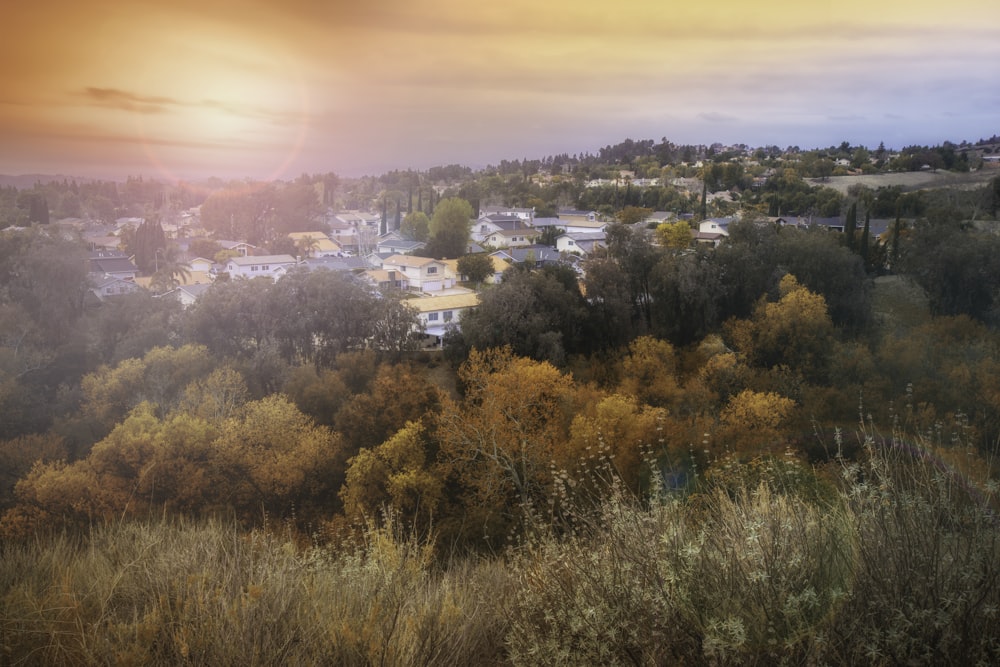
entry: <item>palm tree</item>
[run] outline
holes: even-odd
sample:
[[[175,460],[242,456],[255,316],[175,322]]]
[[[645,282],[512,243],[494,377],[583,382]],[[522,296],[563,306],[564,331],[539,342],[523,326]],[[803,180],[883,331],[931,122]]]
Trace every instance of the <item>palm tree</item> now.
[[[320,243],[319,239],[310,235],[307,235],[300,238],[296,241],[296,246],[303,257],[311,257],[312,253],[319,248]]]
[[[182,284],[186,284],[187,280],[191,277],[191,268],[189,264],[181,261],[179,248],[172,244],[164,248],[156,250],[156,270],[152,277],[150,285],[156,292],[161,293],[171,290]]]

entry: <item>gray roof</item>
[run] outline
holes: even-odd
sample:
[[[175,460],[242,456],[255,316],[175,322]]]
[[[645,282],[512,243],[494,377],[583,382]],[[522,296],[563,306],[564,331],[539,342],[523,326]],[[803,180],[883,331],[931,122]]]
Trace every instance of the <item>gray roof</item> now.
[[[530,245],[532,246],[512,247],[497,251],[490,255],[508,256],[513,262],[520,263],[526,261],[529,256],[533,256],[536,262],[549,262],[560,261],[561,257],[560,253],[553,248],[542,245]]]

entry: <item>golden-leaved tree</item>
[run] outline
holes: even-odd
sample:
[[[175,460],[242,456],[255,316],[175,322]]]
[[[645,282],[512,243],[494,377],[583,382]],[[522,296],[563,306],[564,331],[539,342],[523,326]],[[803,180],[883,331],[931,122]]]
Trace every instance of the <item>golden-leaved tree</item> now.
[[[375,518],[383,510],[388,511],[404,525],[428,528],[444,496],[444,481],[434,464],[434,456],[423,424],[409,421],[403,428],[383,443],[373,448],[362,448],[349,462],[345,483],[340,493],[343,502],[345,516],[349,519],[358,522]]]
[[[337,492],[343,482],[346,459],[340,437],[325,427],[317,425],[284,396],[273,395],[248,403],[237,416],[226,421],[214,446],[219,478],[218,492],[226,506],[232,508],[241,519],[252,522],[269,517],[312,519],[325,516],[337,509]]]
[[[834,329],[824,298],[801,285],[793,275],[787,274],[781,279],[779,287],[780,297],[777,302],[759,301],[750,320],[740,320],[727,323],[727,336],[735,347],[754,366],[769,368],[785,365],[808,380],[819,381],[825,379],[834,337]]]
[[[606,475],[619,479],[630,489],[638,492],[642,477],[644,452],[654,453],[660,446],[661,431],[666,419],[665,409],[640,405],[635,397],[618,394],[614,394],[599,401],[592,409],[578,415],[573,419],[570,429],[569,445],[566,450],[568,460],[557,461],[558,465],[583,469],[584,473],[596,476],[595,482],[600,484],[612,481]]]
[[[151,403],[141,403],[82,459],[72,462],[38,462],[15,487],[16,504],[4,514],[3,529],[6,534],[26,534],[37,528],[170,512],[196,516],[225,512],[251,525],[267,518],[292,518],[305,522],[326,518],[338,508],[337,497],[346,463],[339,437],[325,427],[318,426],[285,398],[277,395],[242,405],[228,418],[214,422],[179,410],[162,419]]]
[[[729,400],[719,417],[720,426],[716,433],[716,442],[728,450],[741,455],[757,455],[770,452],[779,454],[784,443],[782,436],[782,428],[791,416],[795,408],[795,401],[773,392],[761,392],[745,389]]]
[[[668,342],[649,336],[643,336],[634,340],[628,347],[628,351],[621,364],[621,392],[635,397],[641,402],[649,405],[667,407],[681,395],[676,376],[677,359],[674,347]]]
[[[551,466],[567,439],[567,432],[573,409],[574,389],[572,380],[550,364],[514,356],[509,347],[483,351],[473,350],[468,359],[459,369],[459,379],[466,391],[463,402],[446,401],[439,419],[437,432],[443,461],[467,491],[469,502],[504,513],[512,512],[516,507],[527,508],[547,495],[552,479]]]
[[[216,486],[213,443],[218,434],[217,429],[205,420],[181,413],[164,420],[158,417],[151,403],[141,403],[102,440],[94,445],[86,458],[68,464],[62,461],[37,463],[16,486],[17,503],[4,517],[4,531],[30,530],[39,527],[79,523],[131,516],[143,516],[161,511],[201,512],[215,505]]]

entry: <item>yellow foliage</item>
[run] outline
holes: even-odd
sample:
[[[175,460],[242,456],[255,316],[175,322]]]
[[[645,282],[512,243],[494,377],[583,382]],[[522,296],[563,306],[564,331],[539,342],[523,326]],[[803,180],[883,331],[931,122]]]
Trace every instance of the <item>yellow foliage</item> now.
[[[721,427],[718,436],[728,448],[734,451],[758,453],[757,450],[762,447],[773,448],[781,434],[781,428],[792,414],[796,404],[792,400],[772,392],[758,392],[746,389],[732,398],[720,414]]]
[[[792,274],[783,276],[779,286],[780,298],[778,302],[768,302],[763,299],[758,303],[750,320],[727,322],[725,327],[727,336],[737,350],[744,354],[753,365],[768,368],[783,364],[806,377],[816,379],[822,378],[826,371],[833,339],[834,330],[824,298],[800,285]]]
[[[483,505],[503,508],[516,501],[512,493],[524,504],[550,483],[549,467],[556,449],[564,443],[575,397],[572,379],[563,375],[551,364],[513,356],[509,349],[474,351],[458,373],[466,391],[465,400],[460,404],[447,400],[437,425],[443,460]]]
[[[691,228],[687,221],[682,220],[674,223],[664,222],[657,226],[656,231],[657,238],[661,245],[674,249],[681,249],[688,248],[691,244],[693,240],[693,236]]]
[[[559,468],[575,467],[577,461],[590,466],[601,465],[600,457],[602,453],[606,454],[612,467],[629,488],[637,489],[641,472],[643,447],[654,448],[660,435],[659,431],[666,416],[663,409],[639,405],[635,397],[616,394],[605,398],[596,405],[592,415],[579,414],[571,423],[569,447],[564,452],[570,456],[554,461]]]
[[[629,346],[628,353],[622,361],[621,375],[623,379],[619,388],[622,393],[635,396],[640,402],[655,406],[668,406],[678,399],[680,391],[676,377],[676,352],[669,342],[646,336],[636,338]]]
[[[383,508],[389,509],[407,525],[418,519],[426,523],[433,515],[443,498],[443,481],[437,473],[428,467],[424,429],[420,423],[409,422],[387,441],[372,449],[363,448],[349,462],[344,486],[340,492],[346,516],[354,520],[373,517]]]

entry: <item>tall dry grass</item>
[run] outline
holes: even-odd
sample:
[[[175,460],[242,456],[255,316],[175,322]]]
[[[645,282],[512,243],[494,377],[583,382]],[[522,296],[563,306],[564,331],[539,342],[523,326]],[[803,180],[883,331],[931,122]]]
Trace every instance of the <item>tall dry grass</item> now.
[[[0,573],[0,663],[15,665],[318,665],[374,665],[488,664],[502,654],[503,626],[495,600],[508,594],[511,579],[500,563],[466,561],[446,571],[429,561],[429,547],[385,529],[371,529],[362,543],[340,551],[317,548],[300,549],[291,542],[260,532],[245,534],[221,523],[161,523],[109,524],[80,539],[67,536],[5,548]]]

